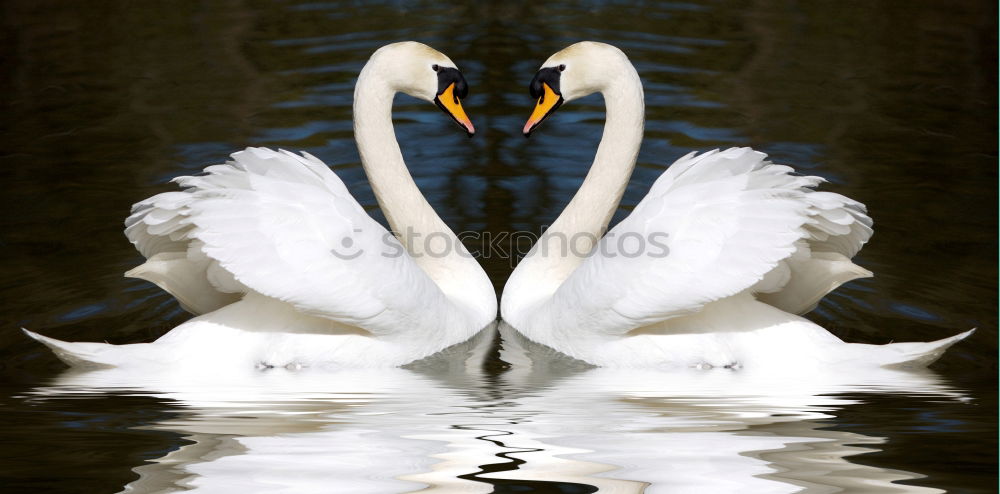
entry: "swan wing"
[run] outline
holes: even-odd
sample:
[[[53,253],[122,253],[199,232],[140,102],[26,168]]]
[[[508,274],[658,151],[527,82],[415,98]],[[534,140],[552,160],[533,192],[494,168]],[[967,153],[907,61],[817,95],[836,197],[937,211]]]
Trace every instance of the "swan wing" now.
[[[570,317],[581,322],[584,330],[620,335],[641,327],[698,311],[707,304],[748,290],[778,294],[790,284],[796,274],[807,277],[820,267],[810,264],[813,254],[824,251],[819,260],[837,260],[855,254],[871,233],[870,223],[860,204],[837,194],[812,190],[823,180],[817,177],[795,175],[790,167],[767,162],[766,155],[744,147],[684,156],[665,171],[630,215],[603,237],[594,252],[559,286],[550,303],[556,317]]]
[[[169,291],[189,308],[201,301],[194,311],[206,311],[232,300],[219,294],[244,294],[252,291],[290,304],[301,312],[354,326],[375,334],[388,334],[406,326],[413,314],[430,312],[427,307],[440,307],[448,301],[440,289],[414,261],[395,237],[366,213],[332,170],[314,156],[260,148],[250,148],[233,154],[229,163],[207,167],[202,174],[174,179],[185,190],[159,194],[135,205],[125,232],[152,266],[142,273],[161,273],[158,279],[176,278]]]

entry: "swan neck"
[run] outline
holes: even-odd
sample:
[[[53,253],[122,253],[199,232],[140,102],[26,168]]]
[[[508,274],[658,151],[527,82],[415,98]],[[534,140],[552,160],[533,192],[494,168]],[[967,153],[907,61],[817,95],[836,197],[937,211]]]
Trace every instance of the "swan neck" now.
[[[502,314],[520,330],[529,332],[530,322],[517,320],[517,315],[532,313],[531,307],[538,307],[545,302],[586,258],[603,235],[621,199],[633,170],[642,140],[644,121],[643,93],[640,79],[634,68],[627,61],[620,70],[614,71],[619,75],[602,89],[607,113],[603,134],[592,165],[581,186],[570,202],[517,267],[505,287]],[[546,334],[528,336],[540,342]]]
[[[580,188],[560,215],[546,232],[546,236],[576,237],[576,247],[557,259],[566,271],[572,271],[588,254],[596,241],[604,235],[611,219],[619,204],[631,176],[641,144],[644,125],[644,108],[642,87],[638,75],[629,64],[627,71],[614,80],[602,91],[606,106],[606,120],[601,140],[593,162]]]
[[[377,70],[369,64],[361,72],[356,87],[354,101],[354,123],[355,137],[361,161],[379,205],[394,232],[405,233],[409,229],[429,227],[428,221],[431,217],[440,220],[420,192],[406,166],[394,132],[392,121],[392,107],[395,91],[378,74]]]
[[[484,319],[481,328],[496,315],[496,298],[492,285],[479,264],[465,248],[459,239],[437,214],[419,190],[405,163],[395,135],[392,120],[392,105],[396,91],[380,73],[384,69],[370,61],[361,72],[356,86],[354,98],[354,122],[355,136],[362,164],[379,205],[396,237],[411,257],[450,299],[460,303]]]
[[[603,235],[621,199],[633,170],[641,144],[644,124],[644,108],[642,87],[637,74],[629,65],[632,74],[626,73],[612,82],[603,92],[606,106],[606,120],[602,137],[592,165],[580,188],[550,230],[566,234],[584,234],[598,238]]]

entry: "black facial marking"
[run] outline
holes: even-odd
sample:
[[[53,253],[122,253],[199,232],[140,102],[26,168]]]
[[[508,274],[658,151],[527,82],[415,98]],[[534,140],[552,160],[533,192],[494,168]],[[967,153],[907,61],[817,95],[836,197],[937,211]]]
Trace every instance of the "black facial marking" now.
[[[435,104],[465,130],[470,138],[474,135],[464,128],[466,127],[441,103],[440,97],[453,83],[455,87],[452,94],[456,104],[458,104],[460,99],[464,99],[468,94],[468,85],[461,72],[454,68],[445,67],[441,67],[435,64],[434,66],[437,73],[439,86],[436,94],[438,97],[434,99]]]
[[[445,67],[439,67],[437,71],[438,83],[438,88],[437,95],[441,95],[451,84],[455,83],[455,88],[453,94],[456,98],[462,99],[466,98],[468,91],[468,86],[466,81],[460,71],[455,68]]]
[[[544,96],[544,90],[542,84],[547,84],[557,95],[561,95],[560,88],[560,83],[561,69],[565,66],[543,68],[538,71],[529,85],[529,91],[532,97],[536,99]]]

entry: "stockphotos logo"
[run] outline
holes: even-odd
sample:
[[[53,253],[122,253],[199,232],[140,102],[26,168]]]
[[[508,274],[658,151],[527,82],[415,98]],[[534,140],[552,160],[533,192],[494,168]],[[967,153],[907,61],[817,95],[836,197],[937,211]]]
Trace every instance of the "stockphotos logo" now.
[[[622,234],[612,231],[600,236],[585,232],[580,232],[569,235],[561,232],[545,233],[522,231],[493,233],[489,232],[464,231],[454,235],[444,232],[420,233],[409,228],[404,232],[367,232],[362,229],[355,229],[341,238],[331,250],[332,255],[344,260],[353,260],[363,256],[373,254],[388,258],[397,258],[401,256],[441,258],[454,255],[484,259],[500,259],[509,261],[512,267],[522,258],[530,253],[534,256],[579,257],[590,256],[636,258],[640,257],[663,258],[669,256],[668,234],[664,232],[641,234],[637,232],[626,232]]]

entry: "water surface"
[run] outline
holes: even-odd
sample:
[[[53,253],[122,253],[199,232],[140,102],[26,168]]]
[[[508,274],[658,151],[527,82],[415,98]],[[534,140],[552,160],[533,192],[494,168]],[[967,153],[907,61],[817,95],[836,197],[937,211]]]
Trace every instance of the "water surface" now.
[[[38,492],[150,492],[188,487],[244,489],[286,486],[290,492],[408,492],[426,487],[476,492],[830,492],[837,491],[994,492],[996,484],[996,7],[990,2],[518,2],[65,2],[14,1],[0,5],[0,181],[3,185],[0,352],[0,477],[15,490]],[[494,233],[533,230],[552,221],[581,182],[599,139],[604,109],[598,96],[567,104],[527,142],[518,133],[532,105],[525,87],[542,61],[568,43],[589,38],[619,45],[631,58],[644,80],[647,108],[646,138],[619,217],[638,201],[665,166],[688,151],[751,144],[778,161],[830,180],[825,187],[867,203],[877,233],[856,260],[877,277],[849,283],[824,300],[809,317],[848,341],[875,343],[941,338],[975,326],[980,329],[926,373],[779,377],[724,373],[657,375],[584,368],[491,334],[435,364],[376,372],[251,375],[239,382],[176,383],[155,375],[139,381],[115,374],[64,374],[62,364],[18,332],[22,326],[64,339],[123,343],[151,341],[188,317],[173,300],[150,284],[120,276],[142,260],[120,233],[129,205],[249,144],[308,151],[330,164],[372,214],[381,220],[354,147],[350,118],[354,79],[370,52],[387,42],[411,39],[429,43],[455,59],[473,88],[465,105],[480,134],[470,141],[434,107],[406,96],[396,98],[397,137],[418,184],[452,229]],[[512,268],[508,259],[483,259],[499,290]]]

